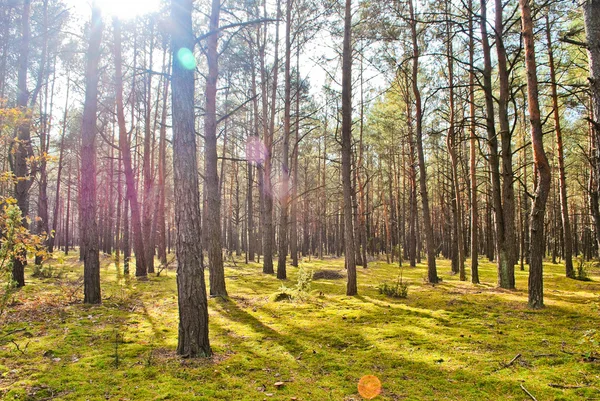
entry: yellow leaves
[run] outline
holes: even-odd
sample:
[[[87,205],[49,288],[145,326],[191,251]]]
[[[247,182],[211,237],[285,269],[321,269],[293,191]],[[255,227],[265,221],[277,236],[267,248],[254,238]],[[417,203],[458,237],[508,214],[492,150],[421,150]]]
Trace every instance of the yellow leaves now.
[[[6,134],[25,122],[29,119],[30,113],[20,108],[16,107],[8,107],[6,99],[0,99],[0,134]]]

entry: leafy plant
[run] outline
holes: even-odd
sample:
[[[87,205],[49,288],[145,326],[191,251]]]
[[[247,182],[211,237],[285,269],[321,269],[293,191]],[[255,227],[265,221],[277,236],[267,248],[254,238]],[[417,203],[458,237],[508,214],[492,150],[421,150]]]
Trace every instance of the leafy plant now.
[[[575,278],[576,280],[585,281],[592,281],[589,277],[588,270],[588,266],[586,262],[581,258],[582,257],[578,258],[578,264],[576,273]]]
[[[278,291],[274,296],[273,299],[275,302],[290,301],[294,299],[294,293],[293,291],[282,284],[282,285]]]
[[[385,282],[381,284],[377,287],[380,294],[385,295],[389,297],[396,298],[407,298],[408,294],[408,289],[409,285],[408,282],[404,282],[402,276],[402,270],[396,282],[391,284],[385,283]]]
[[[291,301],[297,299],[302,300],[306,298],[311,291],[313,276],[313,271],[305,269],[302,265],[298,271],[298,276],[296,286],[293,288],[289,288],[282,284],[279,290],[274,296],[274,302]]]
[[[310,292],[312,284],[313,274],[312,270],[307,270],[301,265],[298,271],[298,275],[296,287],[296,293],[301,297],[305,296]]]
[[[35,253],[42,256],[41,246],[45,240],[45,236],[34,235],[24,226],[21,211],[16,204],[16,200],[12,198],[0,199],[2,206],[0,213],[0,230],[2,233],[0,240],[0,283],[3,283],[0,292],[0,316],[4,311],[6,306],[11,296],[16,288],[16,284],[13,280],[12,275],[13,264],[15,259],[26,261],[28,253]]]

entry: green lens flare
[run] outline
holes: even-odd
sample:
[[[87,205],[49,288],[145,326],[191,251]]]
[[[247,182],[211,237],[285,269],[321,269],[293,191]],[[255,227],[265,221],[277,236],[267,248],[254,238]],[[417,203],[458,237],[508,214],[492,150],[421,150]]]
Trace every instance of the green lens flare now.
[[[191,50],[187,48],[182,48],[177,52],[177,57],[182,67],[188,70],[192,70],[195,69],[196,65],[196,61],[194,56]]]

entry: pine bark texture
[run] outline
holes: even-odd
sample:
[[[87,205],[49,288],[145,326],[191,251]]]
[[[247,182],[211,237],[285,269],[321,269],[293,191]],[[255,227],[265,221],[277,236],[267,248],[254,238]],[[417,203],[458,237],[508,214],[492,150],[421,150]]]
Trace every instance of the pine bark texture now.
[[[352,38],[351,31],[352,27],[351,0],[346,0],[345,5],[344,30],[342,70],[342,172],[343,198],[344,224],[345,262],[348,278],[346,294],[350,296],[357,294],[355,251],[353,222],[352,199],[352,183],[351,176],[352,154],[352,82],[351,78],[352,66]]]
[[[544,236],[544,217],[551,181],[551,170],[543,147],[543,133],[538,98],[538,87],[533,30],[533,24],[529,0],[519,0],[519,5],[521,12],[522,30],[525,53],[525,61],[527,80],[527,91],[528,109],[531,128],[531,139],[535,166],[537,171],[537,184],[530,217],[531,240],[529,252],[530,256],[530,268],[528,284],[529,288],[529,306],[534,309],[543,308],[543,276]]]
[[[172,35],[171,49],[173,53],[172,66],[173,161],[175,208],[177,272],[177,281],[179,308],[179,321],[177,354],[187,357],[211,356],[209,339],[207,296],[202,259],[200,215],[200,206],[194,116],[194,69],[187,63],[183,65],[182,60],[189,62],[189,55],[193,52],[195,41],[192,29],[192,0],[172,0],[171,17],[174,24]]]
[[[96,129],[98,102],[98,90],[100,49],[103,25],[99,8],[94,4],[92,8],[92,18],[88,51],[87,52],[85,100],[83,114],[81,148],[81,166],[80,209],[81,245],[83,253],[84,269],[84,303],[96,304],[101,302],[99,251],[98,227],[96,217],[97,212],[96,151]]]

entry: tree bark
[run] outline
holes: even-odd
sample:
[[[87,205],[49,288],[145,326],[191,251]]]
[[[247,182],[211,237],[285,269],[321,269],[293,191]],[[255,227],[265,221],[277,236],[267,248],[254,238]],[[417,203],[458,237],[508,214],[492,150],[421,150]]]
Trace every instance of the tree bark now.
[[[30,18],[31,0],[25,0],[23,5],[20,49],[18,61],[17,94],[18,92],[17,105],[24,114],[25,112],[25,117],[17,129],[17,140],[15,145],[14,155],[12,157],[12,167],[14,175],[17,180],[14,186],[14,193],[23,218],[23,227],[28,228],[27,216],[29,212],[29,189],[31,186],[31,179],[27,159],[29,154],[30,140],[30,113],[27,109],[28,104],[29,94],[27,87],[27,77],[29,57],[30,27]],[[24,270],[26,263],[26,255],[21,255],[13,259],[12,277],[17,287],[21,287],[25,286]]]
[[[531,211],[530,220],[531,239],[530,250],[529,297],[529,306],[534,309],[543,308],[543,270],[544,236],[544,215],[551,182],[551,170],[543,147],[543,134],[538,99],[538,87],[533,30],[533,25],[529,0],[518,0],[521,12],[522,30],[525,53],[525,62],[527,77],[527,91],[528,109],[531,127],[531,139],[535,165],[538,175],[535,196]]]
[[[227,296],[224,273],[222,250],[221,225],[220,227],[221,206],[218,170],[216,103],[218,72],[218,36],[220,9],[220,0],[212,0],[212,6],[209,27],[209,32],[216,32],[207,38],[207,56],[208,71],[205,94],[206,102],[206,110],[204,122],[205,130],[205,179],[207,203],[207,212],[206,223],[208,242],[208,247],[210,291],[210,296]]]
[[[497,228],[498,254],[498,278],[500,288],[515,289],[514,265],[517,261],[515,220],[514,191],[513,183],[514,179],[512,164],[511,134],[508,113],[509,87],[509,73],[507,63],[507,57],[504,43],[503,0],[495,0],[495,32],[498,68],[499,85],[498,108],[498,117],[500,129],[499,134],[501,139],[502,179],[502,186],[501,195],[502,207],[501,211],[503,224]]]
[[[96,177],[96,123],[97,119],[99,70],[98,66],[101,54],[100,49],[103,27],[101,14],[97,4],[93,2],[89,45],[87,53],[85,101],[83,113],[81,151],[81,166],[80,207],[81,245],[83,250],[84,272],[84,303],[95,304],[101,303],[100,274],[98,228],[96,218],[97,210]]]
[[[565,168],[562,134],[562,128],[560,122],[560,117],[557,88],[556,76],[549,18],[546,14],[546,36],[547,40],[551,87],[551,94],[553,105],[553,113],[555,126],[557,153],[559,173],[559,182],[561,218],[564,242],[564,251],[565,269],[566,277],[571,278],[575,277],[572,258],[573,249],[573,245],[568,205]]]
[[[589,78],[591,109],[591,124],[593,140],[596,145],[595,151],[592,155],[594,175],[593,186],[590,196],[590,204],[594,219],[598,251],[600,254],[600,215],[598,203],[600,187],[600,148],[598,145],[600,142],[600,0],[586,0],[583,4],[583,13],[586,35],[587,49],[589,64]]]
[[[190,63],[195,43],[192,27],[192,0],[172,0],[171,15],[174,27],[171,42],[172,59],[173,159],[175,206],[175,220],[177,231],[177,279],[179,310],[179,324],[177,353],[185,357],[210,356],[207,298],[202,257],[200,216],[200,208],[194,116],[194,77],[195,63]]]
[[[113,21],[115,39],[114,48],[117,115],[119,130],[119,143],[126,181],[126,198],[131,210],[131,223],[133,231],[134,248],[136,259],[136,277],[143,278],[147,277],[146,252],[145,252],[140,209],[139,206],[131,157],[130,145],[126,128],[125,123],[123,100],[123,92],[121,44],[121,25],[118,18],[114,18]]]
[[[348,278],[346,294],[350,296],[357,294],[357,286],[354,237],[352,205],[352,183],[351,176],[352,154],[352,82],[351,78],[352,68],[352,25],[351,0],[345,0],[344,34],[342,62],[342,174],[343,196],[344,224],[345,262]]]
[[[435,256],[436,254],[434,240],[434,235],[431,220],[427,187],[426,167],[425,162],[423,146],[422,117],[422,104],[420,91],[418,85],[419,50],[417,32],[417,22],[413,4],[413,0],[409,0],[410,22],[413,49],[412,68],[412,82],[413,94],[415,98],[416,113],[415,117],[416,123],[416,143],[420,176],[419,175],[421,200],[423,211],[423,220],[426,240],[428,269],[428,281],[433,284],[438,282]]]
[[[291,118],[291,76],[290,72],[291,64],[291,18],[292,0],[286,0],[286,22],[285,45],[285,57],[284,78],[285,82],[284,97],[284,110],[282,156],[281,177],[280,202],[279,250],[278,255],[277,278],[283,280],[287,278],[286,266],[286,262],[288,243],[287,239],[288,235],[288,217],[290,172],[289,169],[289,150]]]
[[[468,30],[469,32],[469,114],[470,120],[469,124],[470,144],[470,159],[469,163],[471,192],[471,245],[470,249],[471,257],[471,282],[479,285],[478,258],[478,245],[479,240],[478,233],[478,222],[479,218],[477,192],[476,157],[478,145],[478,141],[476,133],[475,94],[474,50],[475,48],[474,40],[473,17],[472,13],[473,7],[473,0],[469,0],[468,6],[469,14]]]

